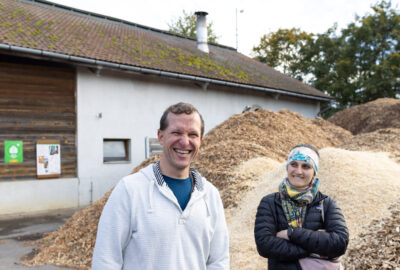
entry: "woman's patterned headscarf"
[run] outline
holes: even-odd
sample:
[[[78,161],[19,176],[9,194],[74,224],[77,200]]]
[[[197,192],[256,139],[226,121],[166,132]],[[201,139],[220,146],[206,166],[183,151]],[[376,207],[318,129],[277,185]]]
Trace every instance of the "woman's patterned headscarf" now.
[[[290,151],[287,161],[287,167],[293,161],[302,161],[310,164],[314,170],[315,174],[317,174],[319,165],[319,158],[316,152],[308,147],[301,146],[295,148]]]

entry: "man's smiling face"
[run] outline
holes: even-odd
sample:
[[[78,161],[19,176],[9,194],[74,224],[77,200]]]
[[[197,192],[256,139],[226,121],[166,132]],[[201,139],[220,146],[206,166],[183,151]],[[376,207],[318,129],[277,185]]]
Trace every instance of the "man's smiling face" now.
[[[190,164],[197,154],[202,140],[201,133],[201,120],[199,114],[196,112],[189,114],[182,113],[180,114],[175,114],[170,112],[167,117],[167,121],[168,125],[166,129],[158,131],[158,139],[163,148],[163,155],[160,161],[160,166],[162,173],[170,177],[180,179],[188,177],[189,173]]]

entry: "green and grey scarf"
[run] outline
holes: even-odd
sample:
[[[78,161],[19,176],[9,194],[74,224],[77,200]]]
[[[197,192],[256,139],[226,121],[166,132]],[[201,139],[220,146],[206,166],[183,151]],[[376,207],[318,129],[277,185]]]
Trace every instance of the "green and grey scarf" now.
[[[303,222],[306,214],[307,205],[311,203],[315,197],[318,190],[319,182],[319,178],[314,178],[311,183],[309,187],[303,190],[297,189],[290,185],[286,177],[280,184],[279,189],[282,205],[283,210],[289,226],[293,228],[298,227],[302,227]]]

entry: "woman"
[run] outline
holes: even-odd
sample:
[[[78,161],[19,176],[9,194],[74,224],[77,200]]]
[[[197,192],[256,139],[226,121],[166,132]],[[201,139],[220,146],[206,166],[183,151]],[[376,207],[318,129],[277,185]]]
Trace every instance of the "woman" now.
[[[287,162],[287,177],[281,182],[278,192],[267,195],[261,200],[257,212],[254,231],[257,248],[260,255],[268,259],[268,270],[281,269],[325,269],[305,266],[310,258],[318,257],[326,260],[311,260],[333,265],[338,269],[340,263],[334,265],[333,260],[345,253],[349,239],[349,235],[342,212],[333,199],[318,191],[320,181],[317,176],[319,161],[319,154],[316,148],[307,144],[300,144],[291,149]]]

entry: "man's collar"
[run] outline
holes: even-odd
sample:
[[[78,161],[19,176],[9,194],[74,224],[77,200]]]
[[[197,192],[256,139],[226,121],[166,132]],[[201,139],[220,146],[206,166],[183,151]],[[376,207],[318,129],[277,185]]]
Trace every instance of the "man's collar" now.
[[[194,168],[190,168],[190,175],[192,178],[194,183],[195,189],[196,187],[199,191],[203,191],[203,184],[200,173],[195,169]],[[162,187],[165,183],[166,184],[161,172],[159,163],[161,162],[159,161],[157,161],[157,162],[153,164],[153,171],[155,175],[157,184]]]

